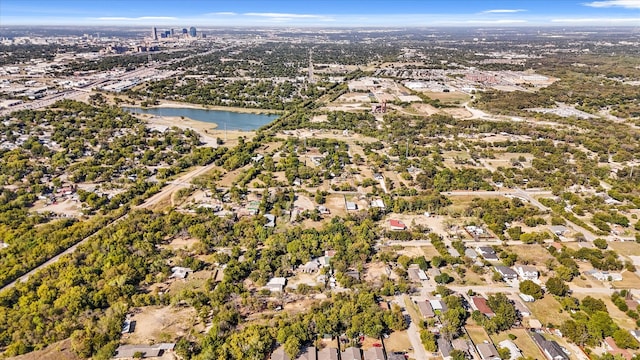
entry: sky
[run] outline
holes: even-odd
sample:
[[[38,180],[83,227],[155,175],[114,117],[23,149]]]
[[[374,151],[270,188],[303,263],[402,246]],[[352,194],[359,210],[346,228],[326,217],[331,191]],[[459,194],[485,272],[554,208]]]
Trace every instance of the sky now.
[[[19,25],[132,26],[173,26],[178,27],[193,26],[302,27],[421,27],[454,26],[482,27],[529,26],[640,26],[640,0],[509,0],[342,0],[124,0],[0,0],[0,26]]]

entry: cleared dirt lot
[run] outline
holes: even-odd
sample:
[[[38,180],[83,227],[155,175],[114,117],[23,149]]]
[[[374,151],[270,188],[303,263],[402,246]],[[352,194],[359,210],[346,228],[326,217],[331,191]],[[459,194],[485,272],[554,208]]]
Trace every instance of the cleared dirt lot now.
[[[121,342],[131,344],[148,344],[162,342],[174,341],[179,337],[187,335],[192,331],[199,332],[204,329],[202,325],[198,324],[196,312],[194,308],[166,306],[167,307],[156,307],[134,308],[132,320],[136,321],[135,330],[132,334],[123,335]]]

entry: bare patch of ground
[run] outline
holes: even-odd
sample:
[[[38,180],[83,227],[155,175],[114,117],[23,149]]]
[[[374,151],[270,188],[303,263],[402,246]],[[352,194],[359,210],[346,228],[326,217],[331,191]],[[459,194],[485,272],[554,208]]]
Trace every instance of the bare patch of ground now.
[[[43,349],[18,356],[10,358],[16,360],[78,360],[82,359],[72,351],[71,343],[71,339],[66,339],[50,345]]]
[[[135,329],[133,333],[123,335],[122,342],[129,344],[150,344],[154,343],[175,341],[179,337],[184,336],[194,331],[198,332],[203,330],[203,326],[199,323],[195,309],[190,307],[175,307],[171,306],[161,307],[152,306],[154,307],[136,308],[132,309],[133,315],[130,319],[136,321]]]

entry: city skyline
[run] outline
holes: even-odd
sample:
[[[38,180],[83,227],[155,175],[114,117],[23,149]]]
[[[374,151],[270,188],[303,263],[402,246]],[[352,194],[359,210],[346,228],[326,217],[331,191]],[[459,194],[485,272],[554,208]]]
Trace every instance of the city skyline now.
[[[205,1],[188,0],[179,2],[162,0],[152,1],[139,0],[123,1],[117,0],[106,3],[71,0],[50,1],[36,0],[29,1],[3,0],[0,4],[0,25],[7,26],[16,25],[141,26],[230,26],[276,27],[297,26],[320,27],[410,27],[455,26],[636,26],[640,23],[640,0],[564,1],[457,1],[445,2],[423,1],[309,1],[305,2],[289,1]]]

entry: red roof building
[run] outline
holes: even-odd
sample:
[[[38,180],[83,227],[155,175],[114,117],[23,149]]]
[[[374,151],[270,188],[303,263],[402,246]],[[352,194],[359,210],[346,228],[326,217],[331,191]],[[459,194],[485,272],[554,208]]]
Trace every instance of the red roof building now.
[[[471,298],[474,307],[483,314],[489,317],[493,317],[495,314],[491,309],[488,304],[486,299],[482,297],[478,296],[475,296]]]
[[[406,230],[406,226],[403,222],[398,220],[393,219],[391,220],[390,221],[390,226],[392,230]]]

